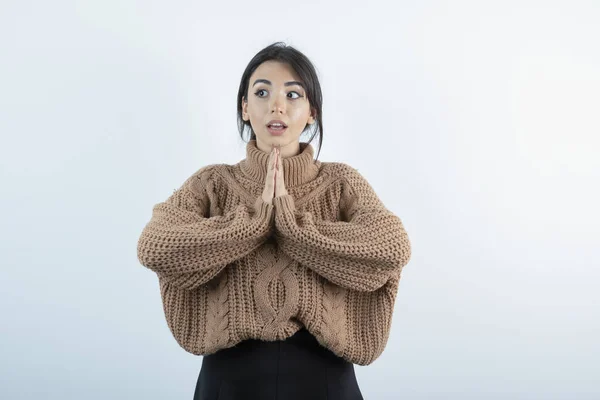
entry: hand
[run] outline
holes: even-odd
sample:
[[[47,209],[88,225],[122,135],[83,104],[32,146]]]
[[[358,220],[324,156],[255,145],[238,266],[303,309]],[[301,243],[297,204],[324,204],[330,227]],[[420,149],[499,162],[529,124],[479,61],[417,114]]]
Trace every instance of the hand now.
[[[275,177],[276,159],[278,155],[277,148],[274,147],[271,152],[269,158],[267,168],[267,173],[266,177],[265,186],[262,196],[263,201],[271,205],[275,194]]]
[[[276,165],[275,176],[275,197],[277,197],[288,194],[287,190],[285,186],[284,177],[284,173],[282,159],[280,155],[279,149],[277,149]]]

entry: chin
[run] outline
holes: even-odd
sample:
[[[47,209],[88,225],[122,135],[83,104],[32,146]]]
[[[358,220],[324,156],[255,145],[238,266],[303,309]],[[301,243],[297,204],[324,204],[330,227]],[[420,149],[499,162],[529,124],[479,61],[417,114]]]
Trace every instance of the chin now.
[[[295,141],[299,140],[300,135],[294,135],[290,132],[286,132],[282,135],[278,136],[271,135],[269,131],[259,134],[261,135],[256,135],[258,140],[262,142],[270,145],[285,146]]]
[[[282,143],[283,141],[287,141],[289,140],[289,136],[285,132],[283,135],[279,136],[271,135],[268,131],[264,134],[259,136],[257,134],[257,138],[258,138],[264,142],[273,143]]]

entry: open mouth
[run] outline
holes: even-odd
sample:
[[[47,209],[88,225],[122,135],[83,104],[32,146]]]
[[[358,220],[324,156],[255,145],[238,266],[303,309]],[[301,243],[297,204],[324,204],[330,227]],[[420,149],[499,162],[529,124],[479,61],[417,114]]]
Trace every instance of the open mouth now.
[[[267,125],[267,128],[271,135],[280,135],[284,133],[287,128],[287,126],[281,125]]]
[[[285,128],[288,126],[285,123],[281,122],[275,122],[267,124],[268,127],[273,128],[278,128],[282,127]]]
[[[268,125],[268,128],[274,130],[282,130],[288,128],[284,125]]]
[[[267,124],[267,128],[269,132],[273,135],[280,135],[284,133],[287,128],[287,125],[281,121],[271,121],[273,122]]]

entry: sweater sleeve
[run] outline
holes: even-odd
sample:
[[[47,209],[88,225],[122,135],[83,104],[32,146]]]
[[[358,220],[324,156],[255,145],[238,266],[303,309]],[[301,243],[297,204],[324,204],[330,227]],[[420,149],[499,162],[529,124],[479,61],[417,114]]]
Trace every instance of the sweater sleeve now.
[[[137,251],[138,259],[142,265],[156,272],[161,280],[185,289],[192,290],[206,283],[230,263],[245,256],[263,243],[271,233],[273,205],[263,201],[262,197],[258,197],[252,207],[240,204],[224,215],[207,216],[210,205],[206,193],[207,179],[200,179],[200,175],[195,175],[190,178],[165,201],[157,204],[153,207],[151,219],[145,226],[138,240]]]
[[[296,209],[293,197],[288,194],[274,198],[276,237],[283,251],[299,262],[338,286],[359,291],[374,291],[381,287],[391,278],[399,275],[411,257],[411,245],[401,219],[388,210],[382,203],[371,186],[357,170],[351,168],[351,173],[346,176],[340,200],[340,210],[344,217],[338,221],[320,221],[310,212],[299,213]]]

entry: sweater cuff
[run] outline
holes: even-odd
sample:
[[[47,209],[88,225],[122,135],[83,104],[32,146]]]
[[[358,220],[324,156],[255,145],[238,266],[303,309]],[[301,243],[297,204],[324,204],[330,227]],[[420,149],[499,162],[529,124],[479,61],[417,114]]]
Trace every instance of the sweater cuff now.
[[[274,208],[273,204],[266,203],[262,198],[260,195],[256,200],[254,204],[254,206],[255,216],[259,219],[267,219],[271,215]]]
[[[295,203],[293,197],[289,194],[284,195],[278,196],[273,199],[273,203],[275,208],[275,210],[279,210],[284,212],[293,213],[294,213],[295,209]]]

